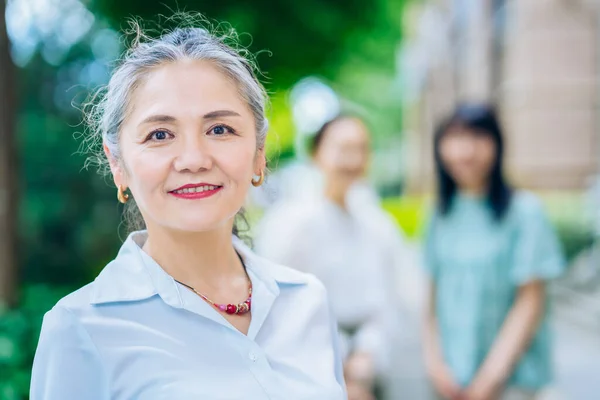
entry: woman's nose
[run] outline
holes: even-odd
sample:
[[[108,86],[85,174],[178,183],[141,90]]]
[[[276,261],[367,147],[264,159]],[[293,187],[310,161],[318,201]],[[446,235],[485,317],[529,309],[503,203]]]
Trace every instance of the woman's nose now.
[[[213,165],[213,157],[211,153],[209,144],[201,137],[197,138],[189,139],[180,142],[174,164],[175,169],[181,172],[187,171],[192,172],[197,172],[211,169]]]

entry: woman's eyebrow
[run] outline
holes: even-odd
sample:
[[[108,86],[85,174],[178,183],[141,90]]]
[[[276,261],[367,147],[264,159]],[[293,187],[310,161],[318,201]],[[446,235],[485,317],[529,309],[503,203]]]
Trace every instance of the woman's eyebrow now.
[[[234,111],[230,110],[219,110],[215,111],[212,111],[207,113],[202,117],[205,119],[215,119],[223,117],[237,117],[241,116],[240,114]]]
[[[172,116],[168,115],[151,115],[146,118],[140,122],[140,126],[145,124],[152,123],[160,122],[164,123],[168,122],[172,122],[176,121],[176,118]]]
[[[171,123],[177,120],[175,117],[169,115],[160,114],[156,115],[150,115],[140,122],[140,126],[145,124],[152,123]],[[229,110],[215,110],[207,113],[203,115],[203,119],[216,119],[224,117],[240,117],[241,115],[235,111]]]

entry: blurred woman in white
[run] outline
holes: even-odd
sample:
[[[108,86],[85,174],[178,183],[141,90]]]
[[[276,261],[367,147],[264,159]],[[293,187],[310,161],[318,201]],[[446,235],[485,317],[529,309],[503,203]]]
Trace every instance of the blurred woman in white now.
[[[380,391],[378,379],[387,368],[386,353],[389,349],[388,342],[388,323],[394,316],[395,304],[390,299],[386,268],[393,264],[389,248],[382,239],[382,231],[377,229],[372,213],[350,204],[349,193],[357,188],[357,183],[364,177],[368,164],[370,151],[368,130],[362,120],[347,116],[339,116],[323,126],[313,139],[312,152],[314,163],[322,173],[324,191],[315,197],[303,196],[302,204],[286,204],[267,214],[257,235],[256,250],[267,258],[316,275],[326,286],[343,341],[346,355],[345,374],[350,399],[374,399],[372,394]]]

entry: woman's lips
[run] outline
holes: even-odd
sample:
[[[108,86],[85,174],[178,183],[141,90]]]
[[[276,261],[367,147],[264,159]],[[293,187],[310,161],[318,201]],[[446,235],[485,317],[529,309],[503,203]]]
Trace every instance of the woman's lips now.
[[[200,184],[196,185],[186,185],[179,188],[175,190],[168,192],[175,197],[183,199],[201,199],[209,197],[214,195],[220,191],[223,187],[221,186],[205,184]]]

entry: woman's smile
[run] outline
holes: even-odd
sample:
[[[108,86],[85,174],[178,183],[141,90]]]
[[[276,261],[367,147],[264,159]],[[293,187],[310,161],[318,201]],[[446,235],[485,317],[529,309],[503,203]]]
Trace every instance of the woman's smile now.
[[[201,183],[197,184],[187,184],[176,189],[168,192],[171,195],[177,198],[191,200],[203,199],[214,195],[220,192],[223,188],[223,186],[214,185],[205,183]]]

